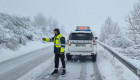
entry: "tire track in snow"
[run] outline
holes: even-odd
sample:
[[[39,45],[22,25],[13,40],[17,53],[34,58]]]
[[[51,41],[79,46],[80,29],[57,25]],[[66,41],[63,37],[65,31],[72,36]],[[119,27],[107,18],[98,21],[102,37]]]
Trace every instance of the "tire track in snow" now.
[[[82,80],[86,80],[86,69],[87,71],[86,64],[86,56],[82,56],[81,59],[81,65],[80,78]]]
[[[57,74],[51,75],[52,70],[53,72],[54,67],[54,63],[51,63],[53,64],[49,64],[51,65],[43,72],[34,80],[57,80],[61,74],[62,69],[62,65],[60,68]],[[66,61],[66,66],[68,63],[68,61]]]
[[[46,70],[45,70],[38,76],[37,76],[35,80],[57,80],[61,74],[60,70],[61,72],[62,70],[62,65],[58,71],[58,74],[52,75],[51,74],[51,73],[54,69],[54,61],[53,61]],[[66,66],[68,62],[66,59]],[[66,48],[67,48],[67,47],[66,46]]]
[[[88,80],[88,77],[92,77],[90,78],[90,80],[92,79],[91,78],[93,79],[92,80],[102,80],[102,76],[101,76],[96,62],[91,62],[91,61],[86,59],[86,57],[81,57],[79,64],[80,62],[81,66],[81,68],[79,65],[80,71],[79,69],[80,75],[79,73],[79,78],[76,77],[75,80]],[[50,74],[54,68],[53,69],[54,63],[52,63],[49,67],[36,78],[36,80],[61,80],[62,77],[62,80],[64,80],[66,78],[71,77],[67,75],[62,76],[61,73],[62,69],[62,65],[60,68],[58,74],[52,75]],[[93,76],[91,76],[87,74],[87,70],[89,71],[93,71],[90,73],[93,73]],[[92,70],[88,70],[89,68],[87,66],[87,62],[88,60],[88,65],[91,65],[90,69]],[[71,62],[72,61],[66,61],[66,65]],[[67,80],[69,80],[68,78]],[[63,78],[64,76],[64,79]]]
[[[96,62],[93,62],[93,66],[95,77],[96,80],[102,80],[102,77],[100,73]]]
[[[86,56],[78,56],[74,57],[71,61],[70,60],[67,66],[67,72],[65,76],[58,76],[60,77],[56,80],[90,80],[86,78],[88,77],[86,76],[90,77],[90,75],[87,75],[87,71],[88,67],[87,69],[87,63]],[[91,66],[90,69],[93,68],[92,66],[92,62],[89,62],[88,66]],[[90,71],[92,70],[88,70]],[[89,72],[88,74],[90,74]]]

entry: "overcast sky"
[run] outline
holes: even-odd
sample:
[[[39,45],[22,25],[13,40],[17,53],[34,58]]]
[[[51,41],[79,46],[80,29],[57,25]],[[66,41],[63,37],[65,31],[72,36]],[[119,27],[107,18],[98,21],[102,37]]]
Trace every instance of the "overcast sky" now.
[[[139,0],[0,0],[0,12],[4,12],[12,14],[16,14],[22,16],[28,16],[32,17],[37,14],[39,13],[43,13],[46,17],[52,17],[59,21],[60,25],[64,25],[68,31],[71,31],[75,29],[75,26],[81,26],[79,25],[87,26],[91,26],[93,31],[94,31],[98,36],[100,32],[100,28],[104,22],[107,17],[111,17],[114,21],[118,22],[121,27],[126,26],[127,26],[127,22],[126,24],[125,19],[128,14],[133,8],[133,5]]]

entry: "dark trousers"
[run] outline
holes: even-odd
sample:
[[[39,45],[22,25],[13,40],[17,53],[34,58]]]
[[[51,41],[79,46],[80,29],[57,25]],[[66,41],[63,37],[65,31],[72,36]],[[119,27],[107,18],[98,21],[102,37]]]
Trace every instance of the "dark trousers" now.
[[[61,60],[62,66],[65,70],[66,67],[65,62],[65,55],[63,53],[62,55],[58,54],[55,53],[55,68],[58,68],[59,66],[59,57]]]

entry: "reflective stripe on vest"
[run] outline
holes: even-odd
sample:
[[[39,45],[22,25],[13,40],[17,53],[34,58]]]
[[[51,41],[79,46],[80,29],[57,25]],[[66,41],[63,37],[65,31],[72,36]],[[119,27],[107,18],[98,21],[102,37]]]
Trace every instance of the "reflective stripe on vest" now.
[[[60,38],[65,36],[61,35],[63,34],[60,34],[56,36],[56,41],[54,37],[54,44],[56,47],[57,48],[61,48],[61,45],[65,45],[66,44],[61,44]]]

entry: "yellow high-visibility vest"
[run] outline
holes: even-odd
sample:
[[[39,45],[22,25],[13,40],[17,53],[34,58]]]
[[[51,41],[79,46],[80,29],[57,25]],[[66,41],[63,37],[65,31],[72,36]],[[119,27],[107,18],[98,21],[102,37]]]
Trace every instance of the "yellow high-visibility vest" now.
[[[65,37],[61,34],[57,35],[56,39],[55,37],[53,41],[56,48],[61,48],[60,51],[60,52],[64,52],[65,50],[65,48],[61,46],[64,45],[65,47],[65,44],[61,44],[61,40],[60,42],[61,37]],[[45,40],[49,42],[51,40],[49,38],[45,38],[47,39]]]

